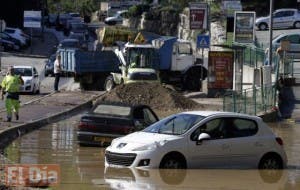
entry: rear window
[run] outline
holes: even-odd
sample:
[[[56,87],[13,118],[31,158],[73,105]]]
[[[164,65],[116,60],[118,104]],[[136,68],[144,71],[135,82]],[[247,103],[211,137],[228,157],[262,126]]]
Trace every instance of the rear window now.
[[[112,115],[125,116],[129,116],[131,111],[131,109],[130,107],[114,105],[98,105],[93,111],[93,113],[102,114]]]

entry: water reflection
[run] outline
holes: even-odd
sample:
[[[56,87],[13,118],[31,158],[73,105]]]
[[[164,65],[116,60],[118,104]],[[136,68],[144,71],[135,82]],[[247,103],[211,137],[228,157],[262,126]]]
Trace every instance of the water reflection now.
[[[106,168],[104,176],[105,183],[109,184],[111,189],[252,189],[271,189],[284,189],[286,183],[288,179],[288,171],[286,170],[272,171],[264,170],[151,170],[129,169]],[[96,185],[99,180],[95,179],[91,181]],[[100,178],[100,183],[103,181]]]
[[[61,168],[61,184],[53,189],[68,189],[73,190],[82,189],[86,190],[91,189],[231,189],[273,189],[300,189],[300,125],[299,123],[286,120],[280,123],[269,123],[275,133],[283,139],[288,159],[288,169],[280,171],[239,170],[148,170],[104,168],[104,149],[97,147],[81,147],[77,145],[76,131],[76,127],[81,115],[44,127],[39,130],[26,135],[13,142],[5,151],[9,159],[16,163],[51,164],[59,164]]]

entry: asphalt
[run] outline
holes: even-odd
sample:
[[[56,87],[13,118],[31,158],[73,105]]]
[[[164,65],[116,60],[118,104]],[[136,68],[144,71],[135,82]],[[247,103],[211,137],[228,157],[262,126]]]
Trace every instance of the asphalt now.
[[[63,91],[56,93],[52,93],[42,98],[37,99],[21,106],[19,113],[19,119],[17,122],[14,116],[11,122],[6,122],[6,114],[5,110],[0,110],[0,149],[4,148],[13,140],[18,137],[31,131],[39,128],[47,124],[52,123],[75,114],[85,109],[91,108],[94,100],[102,94],[99,92],[95,92],[91,91],[87,92],[80,92]]]

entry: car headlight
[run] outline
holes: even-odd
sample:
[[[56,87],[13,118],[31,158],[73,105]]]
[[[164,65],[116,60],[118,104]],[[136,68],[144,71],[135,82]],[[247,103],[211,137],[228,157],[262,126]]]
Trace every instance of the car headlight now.
[[[156,143],[146,145],[133,149],[133,151],[142,151],[149,150],[153,150],[160,147],[164,146],[166,144],[167,140],[163,140],[165,141],[154,142]]]
[[[120,137],[118,138],[116,138],[111,141],[111,145],[109,146],[113,146],[115,143],[116,145],[116,143]]]
[[[31,84],[31,80],[27,80],[26,82],[25,80],[25,84]]]

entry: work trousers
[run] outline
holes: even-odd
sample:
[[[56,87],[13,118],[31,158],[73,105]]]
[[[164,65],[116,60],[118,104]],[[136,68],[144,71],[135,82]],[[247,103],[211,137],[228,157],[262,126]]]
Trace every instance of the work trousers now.
[[[5,104],[7,113],[7,117],[10,118],[12,117],[12,112],[16,113],[17,114],[19,113],[20,103],[20,101],[15,99],[7,98],[6,97]]]

